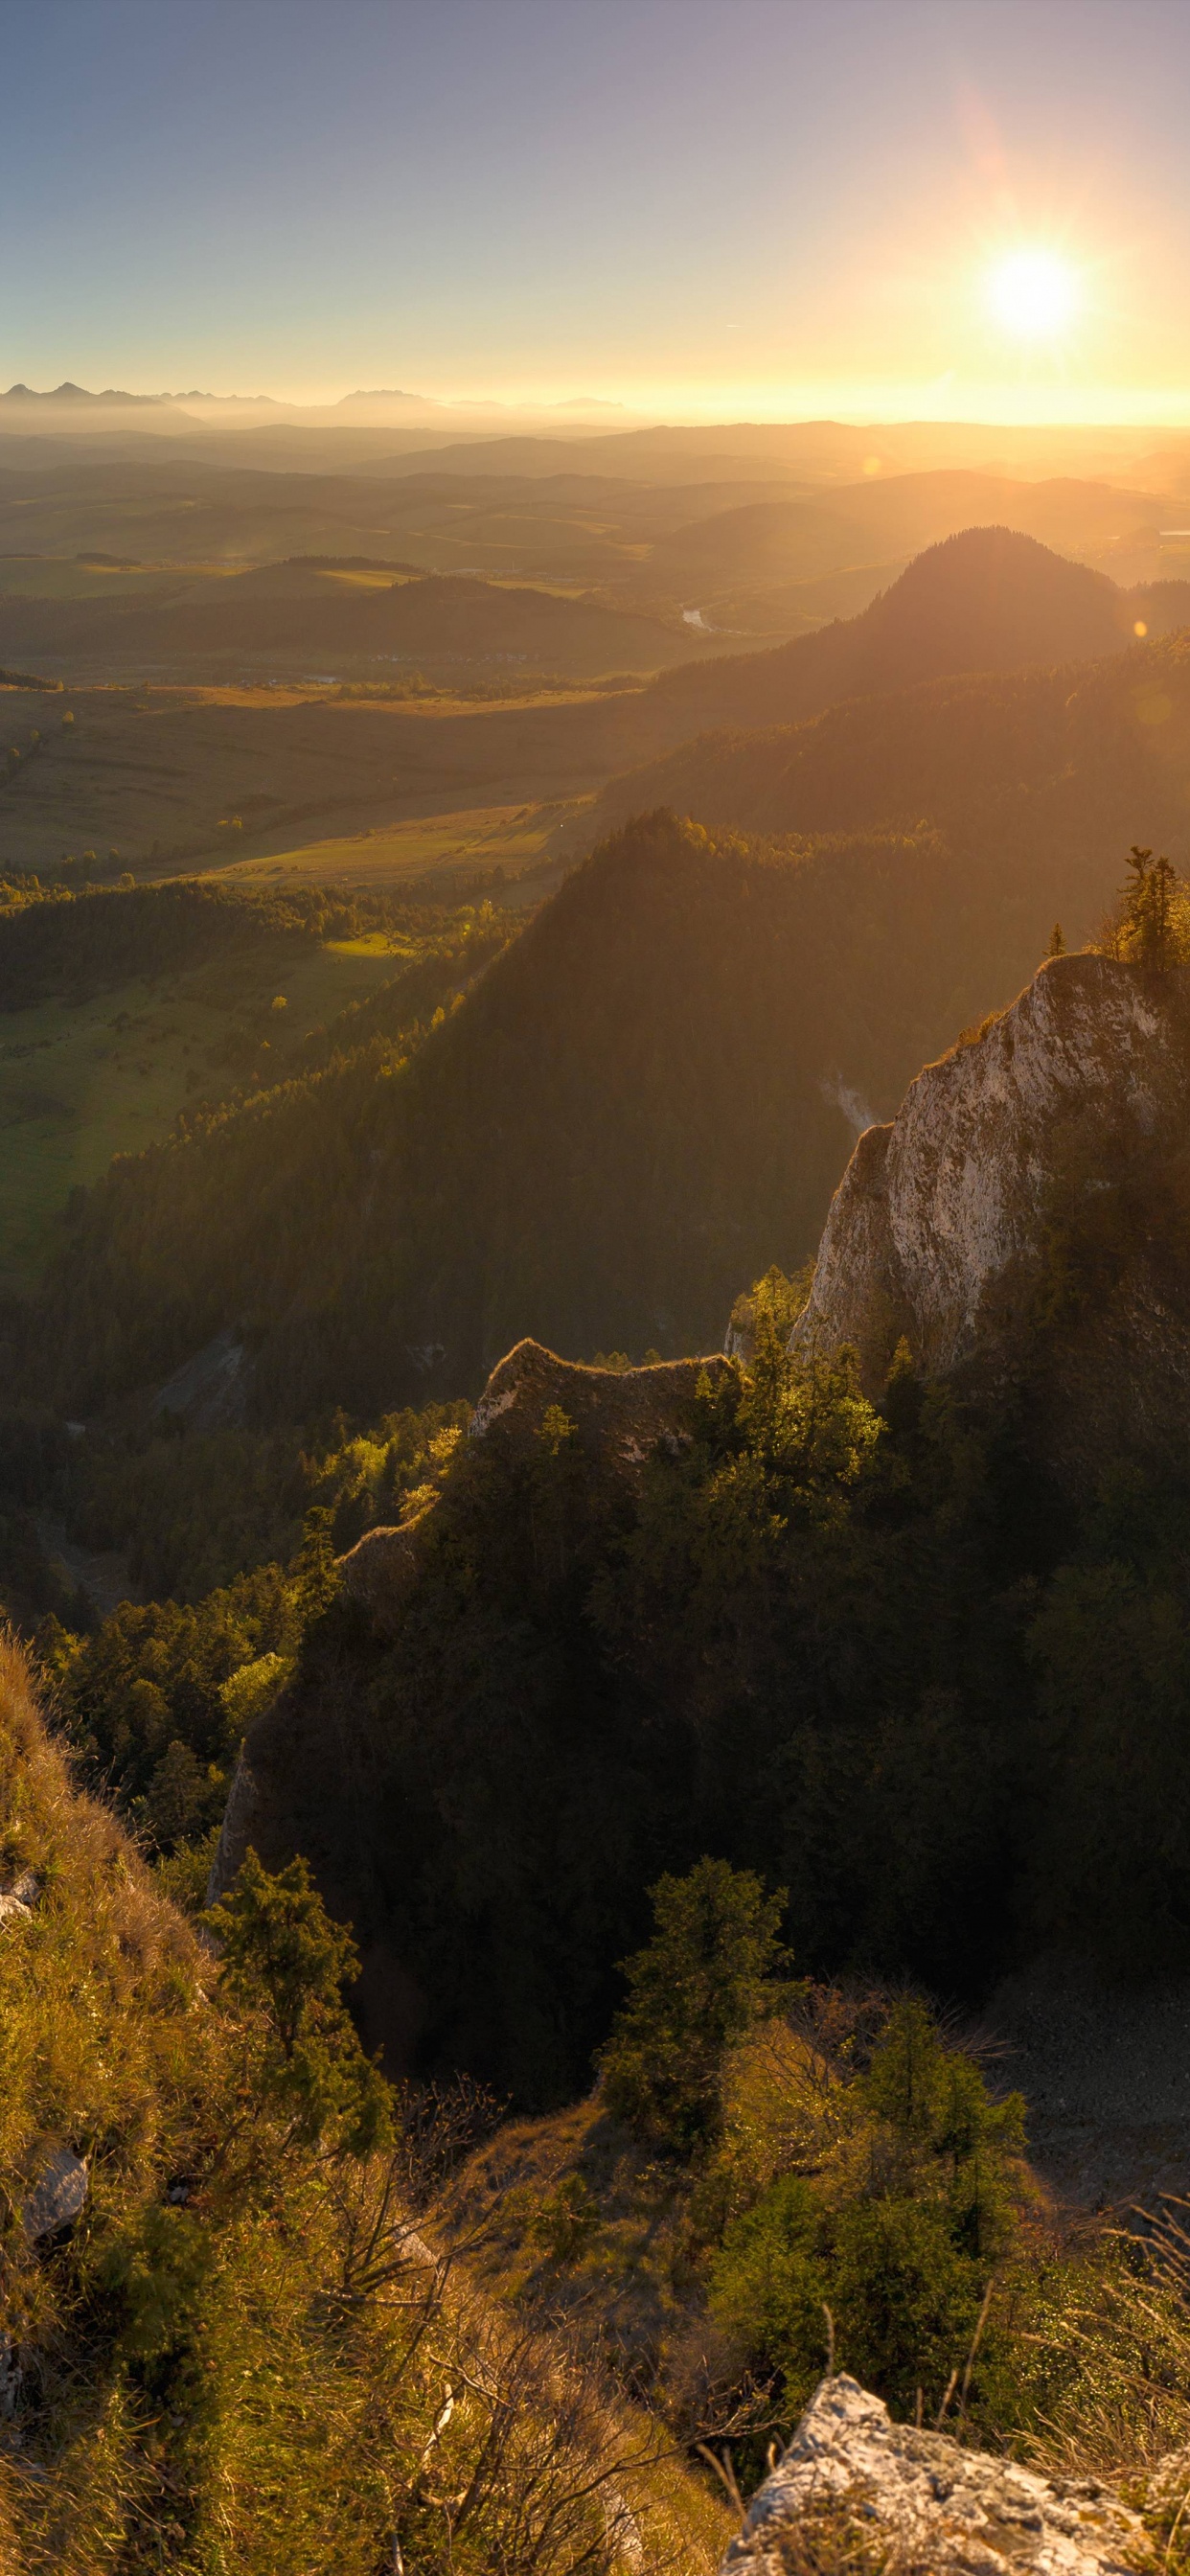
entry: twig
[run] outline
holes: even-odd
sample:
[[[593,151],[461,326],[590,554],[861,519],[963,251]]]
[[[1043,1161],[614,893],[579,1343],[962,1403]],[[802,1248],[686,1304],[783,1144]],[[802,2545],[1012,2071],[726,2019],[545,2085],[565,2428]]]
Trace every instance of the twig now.
[[[701,2457],[706,2461],[720,2481],[742,2522],[745,2514],[745,2509],[730,2461],[730,2455],[725,2447],[721,2460],[708,2445],[698,2440],[694,2446]]]
[[[960,2376],[960,2366],[956,2365],[950,2376],[935,2423],[935,2431],[940,2430]]]
[[[962,2380],[959,2411],[960,2421],[965,2420],[967,2401],[972,2370],[990,2310],[995,2282],[995,2274],[989,2277],[974,2334],[967,2358]]]
[[[828,2337],[827,2352],[827,2376],[832,2379],[835,2374],[835,2324],[831,2308],[824,2302],[823,2312],[827,2322]]]

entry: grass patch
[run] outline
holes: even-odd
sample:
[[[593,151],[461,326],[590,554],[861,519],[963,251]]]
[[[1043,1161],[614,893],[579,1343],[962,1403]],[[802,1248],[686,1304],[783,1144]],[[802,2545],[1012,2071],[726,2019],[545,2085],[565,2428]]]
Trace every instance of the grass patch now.
[[[139,977],[79,1003],[57,997],[0,1017],[0,1281],[9,1292],[30,1288],[54,1239],[55,1227],[72,1189],[94,1182],[117,1154],[134,1154],[165,1136],[186,1104],[221,1094],[236,1083],[277,1080],[307,1035],[389,979],[414,945],[377,936],[315,947],[283,939],[167,977]],[[284,1012],[271,1008],[279,995],[286,999]]]
[[[236,861],[218,873],[233,883],[276,885],[312,880],[332,886],[382,888],[444,867],[473,869],[477,874],[502,866],[513,876],[540,860],[559,824],[577,817],[592,800],[579,798],[538,803],[478,806],[376,826],[349,836],[307,842],[285,852]]]

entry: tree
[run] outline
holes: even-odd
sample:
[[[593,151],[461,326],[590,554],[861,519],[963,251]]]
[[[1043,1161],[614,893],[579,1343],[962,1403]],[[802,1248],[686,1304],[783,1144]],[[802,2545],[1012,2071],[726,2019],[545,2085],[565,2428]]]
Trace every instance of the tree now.
[[[766,2012],[782,2001],[789,1962],[778,1936],[787,1900],[785,1890],[768,1896],[758,1875],[705,1856],[682,1878],[664,1875],[651,1891],[656,1927],[651,1943],[623,1964],[630,1991],[599,2060],[604,2101],[642,2140],[672,2154],[687,2155],[714,2141],[722,2130],[724,2069],[728,2050]]]
[[[259,2074],[262,2097],[275,2103],[290,2124],[290,2133],[316,2145],[326,2139],[343,2151],[359,2155],[387,2142],[391,2133],[389,2089],[377,2067],[366,2057],[342,1999],[342,1985],[357,1974],[359,1961],[350,1930],[331,1921],[301,1857],[274,1876],[249,1849],[232,1890],[202,1920],[221,1947],[220,1982],[231,2001],[255,2017],[263,2040]]]
[[[1128,953],[1145,965],[1164,972],[1174,961],[1176,946],[1175,921],[1175,889],[1178,883],[1176,870],[1163,854],[1154,861],[1152,851],[1133,844],[1127,863],[1131,873],[1122,890],[1123,924]]]

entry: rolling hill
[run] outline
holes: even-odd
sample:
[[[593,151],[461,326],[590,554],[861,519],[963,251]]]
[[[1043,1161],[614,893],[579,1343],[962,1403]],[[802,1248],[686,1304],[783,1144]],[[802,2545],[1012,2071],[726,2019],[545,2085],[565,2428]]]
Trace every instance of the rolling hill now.
[[[202,669],[264,659],[273,667],[318,657],[368,663],[423,663],[439,671],[465,666],[513,666],[586,677],[617,670],[653,671],[668,662],[707,656],[712,642],[693,627],[528,587],[511,588],[460,576],[401,579],[379,574],[280,566],[228,576],[195,597],[150,607],[121,599],[53,601],[8,598],[0,602],[0,651],[11,656],[39,654],[76,671],[99,668],[125,674]]]

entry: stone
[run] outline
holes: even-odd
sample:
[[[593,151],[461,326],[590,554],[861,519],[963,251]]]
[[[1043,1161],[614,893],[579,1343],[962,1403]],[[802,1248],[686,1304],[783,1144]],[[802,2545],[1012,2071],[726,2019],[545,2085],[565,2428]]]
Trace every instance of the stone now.
[[[22,2224],[28,2242],[32,2244],[66,2226],[78,2217],[86,2201],[89,2185],[87,2163],[68,2147],[63,2147],[50,2159],[22,2208]]]
[[[1051,2576],[1134,2576],[1151,2554],[1141,2519],[1095,2480],[1053,2477],[961,2444],[950,2436],[893,2422],[885,2405],[844,2373],[821,2381],[781,2460],[756,2492],[740,2533],[723,2556],[721,2576],[809,2576],[815,2565],[814,2526],[832,2507],[863,2535],[855,2563],[894,2567],[904,2576]]]
[[[33,1870],[26,1870],[15,1880],[10,1888],[0,1892],[0,1931],[7,1925],[15,1927],[29,1920],[40,1896],[40,1882]]]

